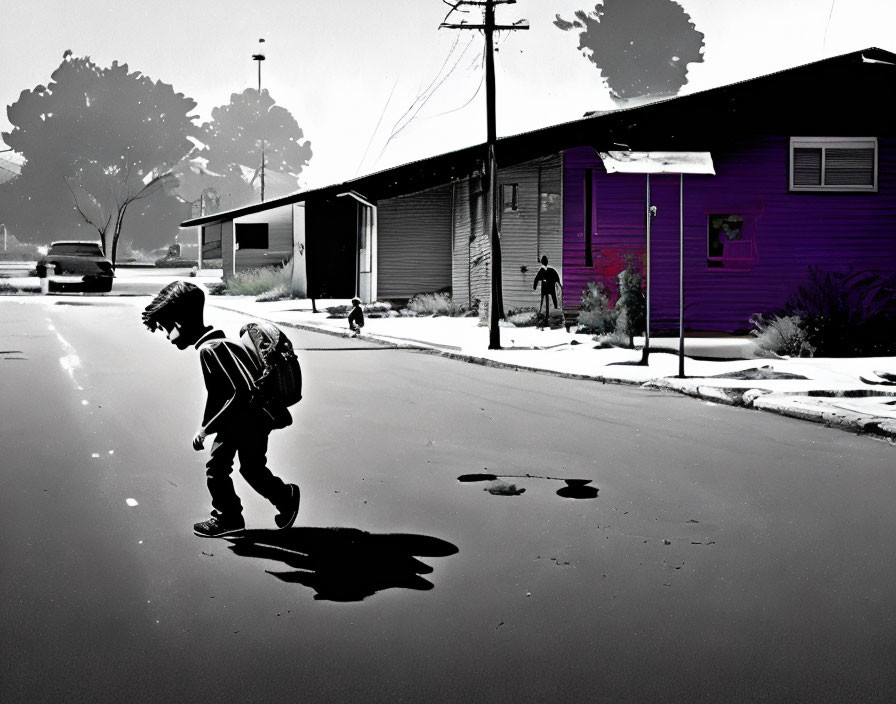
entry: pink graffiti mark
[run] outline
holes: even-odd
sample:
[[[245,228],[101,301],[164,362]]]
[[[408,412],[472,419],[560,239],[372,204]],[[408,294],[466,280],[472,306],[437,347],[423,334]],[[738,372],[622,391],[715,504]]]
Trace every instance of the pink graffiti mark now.
[[[643,272],[644,251],[634,251],[629,248],[603,248],[595,255],[592,280],[603,283],[609,298],[610,306],[614,306],[619,296],[618,276],[627,266],[627,256],[633,256],[635,265]]]

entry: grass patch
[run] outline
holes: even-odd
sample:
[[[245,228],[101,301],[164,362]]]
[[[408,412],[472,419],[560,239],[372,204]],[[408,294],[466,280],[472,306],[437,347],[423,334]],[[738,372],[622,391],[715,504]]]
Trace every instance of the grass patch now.
[[[441,292],[423,293],[414,295],[408,302],[406,310],[415,315],[424,316],[428,315],[457,317],[464,316],[467,312],[467,307],[454,301],[449,293]]]
[[[22,295],[40,293],[41,291],[40,286],[31,286],[19,287],[7,282],[0,282],[0,295]]]
[[[211,295],[225,295],[254,296],[260,301],[270,301],[279,300],[290,297],[291,273],[287,267],[261,267],[241,271],[232,276],[227,278],[220,290],[210,289]]]

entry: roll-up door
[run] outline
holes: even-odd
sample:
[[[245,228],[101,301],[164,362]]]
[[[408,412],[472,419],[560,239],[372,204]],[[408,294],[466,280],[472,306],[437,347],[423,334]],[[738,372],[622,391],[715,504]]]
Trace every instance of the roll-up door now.
[[[449,186],[435,189],[397,198],[379,201],[377,229],[377,296],[382,299],[407,299],[415,294],[451,289],[452,263],[451,191]]]

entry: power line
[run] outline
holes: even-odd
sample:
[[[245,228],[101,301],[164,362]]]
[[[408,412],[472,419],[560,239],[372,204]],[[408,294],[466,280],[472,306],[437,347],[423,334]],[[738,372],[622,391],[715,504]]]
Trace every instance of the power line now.
[[[481,90],[485,80],[485,72],[483,72],[480,78],[480,81],[475,91],[471,97],[461,105],[455,108],[433,115],[427,115],[422,117],[421,119],[432,119],[457,112],[463,109],[472,103],[478,95]],[[484,64],[484,53],[480,53],[479,57],[476,57],[480,60],[480,64]]]
[[[439,77],[450,59],[459,41],[459,36],[456,38],[438,71],[435,76],[427,87],[423,92],[417,95],[412,103],[402,115],[401,115],[393,126],[393,130],[398,123],[409,113],[411,112],[417,103],[430,89]]]
[[[829,16],[826,24],[823,39],[823,51],[825,50],[828,31],[831,21],[835,6],[836,0],[832,0],[831,7],[829,12]]]
[[[443,84],[454,72],[474,41],[471,39],[445,75],[440,78],[441,74],[451,58],[457,46],[459,39],[456,39],[437,74],[424,91],[415,98],[411,105],[393,125],[390,135],[383,146],[377,158],[377,162],[381,159],[391,141],[412,123],[420,111]],[[404,123],[400,124],[409,114],[411,115]]]
[[[399,129],[393,129],[390,139],[396,136],[408,126],[409,126],[419,112],[435,93],[454,72],[469,48],[472,44],[473,40],[471,39],[464,48],[461,54],[454,63],[447,73],[435,86],[429,93],[425,95],[411,117]]]
[[[382,110],[377,123],[373,131],[356,170],[355,175],[357,176],[366,157],[369,149],[378,130],[398,83],[397,79],[392,88],[385,104]]]

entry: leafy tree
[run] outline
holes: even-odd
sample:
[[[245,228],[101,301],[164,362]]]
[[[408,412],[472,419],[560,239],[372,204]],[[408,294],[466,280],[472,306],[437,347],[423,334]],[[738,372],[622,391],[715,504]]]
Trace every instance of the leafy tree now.
[[[303,132],[289,110],[277,105],[267,90],[247,89],[241,93],[232,94],[229,104],[217,107],[212,112],[212,120],[203,125],[201,139],[205,146],[197,154],[205,163],[195,159],[189,167],[191,174],[182,176],[184,186],[180,192],[185,199],[194,202],[210,188],[218,200],[217,205],[223,209],[240,206],[257,198],[262,176],[262,153],[264,154],[265,200],[275,198],[297,190],[299,175],[312,156],[311,144],[303,138]],[[216,206],[204,199],[203,209]]]
[[[104,250],[114,263],[128,210],[167,200],[175,180],[171,170],[194,148],[187,136],[198,132],[189,114],[197,104],[168,85],[128,69],[128,65],[115,62],[108,68],[98,66],[87,57],[75,57],[67,50],[59,67],[52,73],[50,85],[24,91],[6,113],[14,129],[2,135],[5,142],[27,159],[19,177],[0,187],[0,204],[5,218],[25,240],[44,242],[60,237],[82,236],[84,231],[98,234]],[[143,208],[144,222],[158,212],[163,218],[152,227],[164,231],[172,222],[172,207]]]
[[[674,0],[603,0],[590,13],[580,10],[575,13],[576,20],[568,21],[557,15],[554,24],[563,31],[580,29],[578,48],[600,71],[610,91],[611,96],[618,104],[634,98],[649,96],[657,97],[675,95],[687,81],[687,67],[689,63],[702,63],[703,37],[680,4]]]

